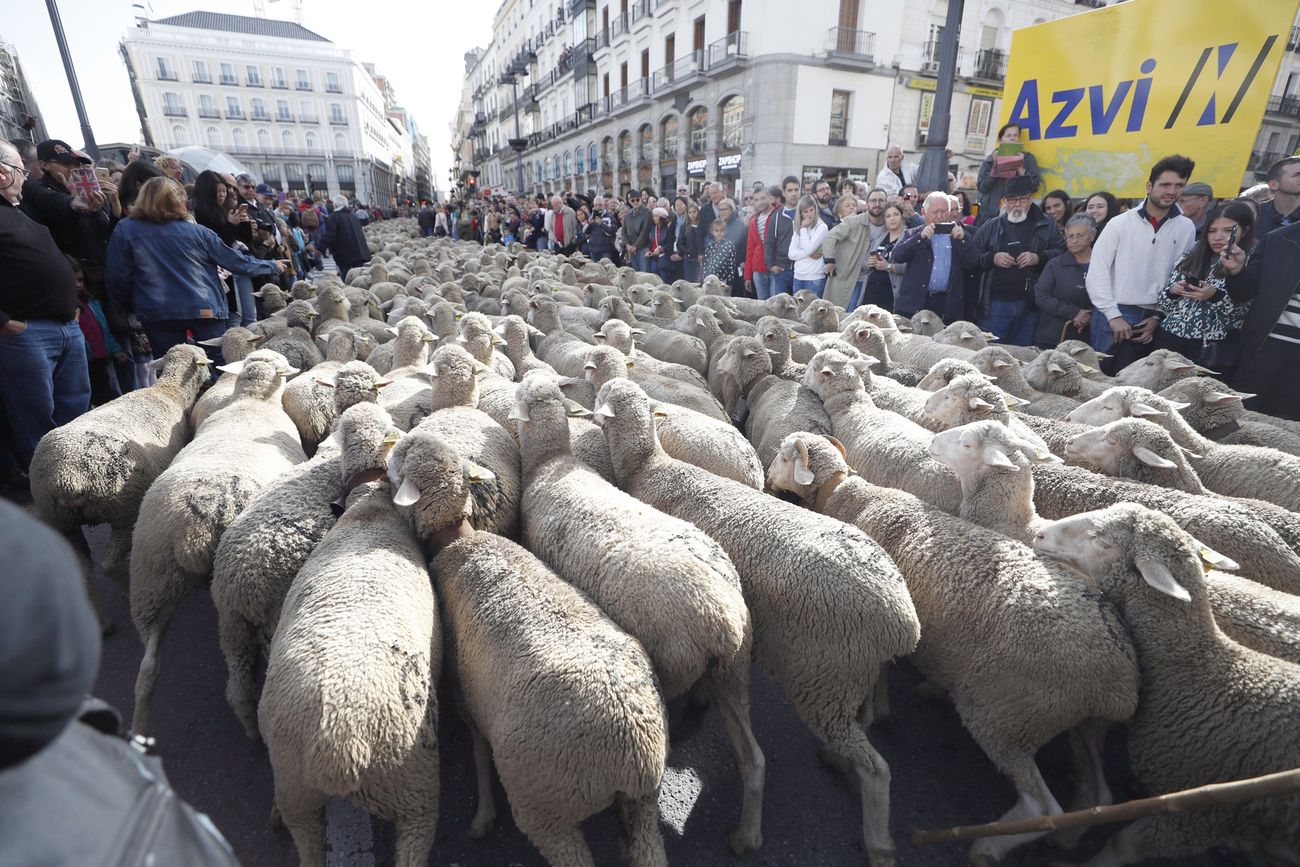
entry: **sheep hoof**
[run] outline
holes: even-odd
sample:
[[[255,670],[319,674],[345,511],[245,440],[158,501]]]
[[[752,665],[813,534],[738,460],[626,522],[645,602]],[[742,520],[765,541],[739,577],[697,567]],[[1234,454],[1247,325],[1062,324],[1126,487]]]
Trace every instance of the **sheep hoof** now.
[[[495,815],[490,815],[486,816],[476,816],[471,823],[469,835],[472,839],[482,839],[490,831],[494,824],[495,820]]]
[[[762,847],[762,838],[761,833],[755,835],[752,839],[744,833],[739,827],[726,835],[726,842],[733,853],[737,856],[741,856]]]
[[[819,761],[822,765],[831,769],[842,773],[847,772],[850,768],[850,762],[828,745],[818,746],[817,755]]]
[[[873,849],[868,851],[869,862],[872,867],[893,867],[896,863],[896,854],[893,848],[885,849]]]
[[[972,852],[968,857],[968,863],[969,867],[995,867],[1000,862],[991,856],[982,852],[978,853]]]

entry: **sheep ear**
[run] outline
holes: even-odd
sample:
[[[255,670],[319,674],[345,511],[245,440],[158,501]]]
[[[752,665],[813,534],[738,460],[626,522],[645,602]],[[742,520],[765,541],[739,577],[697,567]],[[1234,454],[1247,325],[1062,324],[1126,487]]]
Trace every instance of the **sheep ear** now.
[[[592,335],[594,340],[601,341],[605,341],[609,336],[602,332],[596,332]]]
[[[1155,416],[1164,416],[1165,413],[1145,403],[1137,402],[1130,406],[1129,411],[1132,416],[1140,418]]]
[[[1011,363],[1004,360],[999,359],[993,361],[994,368],[999,370],[1013,367]]]
[[[381,389],[393,383],[393,381],[386,378],[381,378],[376,380],[374,384],[377,389]]]
[[[1132,452],[1140,461],[1148,466],[1165,469],[1173,469],[1177,467],[1177,464],[1157,454],[1146,446],[1133,446]]]
[[[615,418],[615,411],[606,403],[597,406],[594,412],[594,415],[606,418]]]
[[[385,330],[394,336],[397,336],[399,333],[397,327],[387,327]]]
[[[196,341],[197,344],[203,346],[216,347],[220,347],[222,342],[222,337],[215,337]]]
[[[1240,568],[1239,563],[1193,538],[1197,546],[1198,552],[1208,572],[1210,567],[1229,571],[1234,571]]]
[[[1213,376],[1217,376],[1221,373],[1208,368],[1198,365],[1194,366],[1198,374]],[[1177,369],[1186,369],[1185,367]]]
[[[420,373],[431,378],[438,378],[439,375],[435,364],[431,363],[420,369]]]
[[[979,397],[971,397],[969,400],[969,408],[973,410],[992,410],[994,405]]]
[[[1185,359],[1170,357],[1165,359],[1164,364],[1165,368],[1170,371],[1182,371],[1196,368],[1196,365]]]
[[[313,377],[313,382],[318,385],[332,389],[336,387],[336,381],[333,375],[329,374],[323,374]]]
[[[481,483],[493,481],[496,477],[495,474],[486,468],[471,461],[466,461],[466,469],[467,477],[471,483]]]
[[[526,323],[526,327],[530,335],[541,336],[545,336],[545,332],[534,326]]]
[[[1055,362],[1052,361],[1047,363],[1047,370],[1052,373],[1061,374],[1065,372],[1061,366]]]
[[[491,332],[491,346],[502,346],[506,345],[506,341],[505,341],[499,336],[495,332]]]
[[[1181,601],[1187,602],[1191,601],[1190,593],[1174,578],[1167,565],[1162,561],[1146,556],[1135,557],[1135,565],[1148,585],[1158,591]]]
[[[994,333],[985,331],[986,332],[980,332],[985,339],[992,341],[1001,339]]]
[[[666,418],[670,414],[663,404],[658,404],[653,407],[652,412],[653,416],[657,418]]]
[[[527,408],[522,402],[516,402],[508,416],[508,420],[522,421],[527,422],[531,421]]]
[[[163,369],[165,358],[160,357],[147,363],[146,365],[150,370],[159,371]],[[201,364],[205,362],[198,362]]]
[[[241,373],[244,367],[244,363],[242,360],[223,365],[219,365],[217,369],[225,373],[230,373],[237,376]]]
[[[409,477],[403,480],[393,497],[393,504],[399,506],[410,506],[417,503],[419,499],[419,491],[412,479]]]
[[[1007,470],[1014,472],[1018,472],[1019,468],[1003,451],[991,446],[985,448],[984,456],[986,464],[990,466]]]
[[[1214,404],[1229,403],[1235,401],[1241,401],[1254,396],[1253,394],[1242,394],[1214,391],[1206,394],[1204,398],[1206,402]]]
[[[1096,368],[1082,362],[1078,362],[1078,365],[1081,371],[1086,374],[1096,372]]]
[[[266,339],[266,335],[262,334],[255,334],[248,338],[249,343],[259,343]]]
[[[795,458],[795,464],[793,474],[793,478],[796,483],[800,485],[812,485],[816,476],[807,468],[804,457],[800,456]]]

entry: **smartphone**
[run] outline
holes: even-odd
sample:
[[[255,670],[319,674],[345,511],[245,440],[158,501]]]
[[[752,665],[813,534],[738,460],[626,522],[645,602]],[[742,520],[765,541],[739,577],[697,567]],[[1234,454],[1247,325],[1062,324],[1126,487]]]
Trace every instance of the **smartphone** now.
[[[936,234],[951,234],[954,228],[955,224],[954,222],[940,222],[934,224],[934,230]]]
[[[1017,240],[1012,240],[1007,243],[1007,248],[1006,252],[1013,257],[1018,257],[1022,251],[1023,243]]]
[[[103,195],[94,168],[82,166],[70,170],[68,185],[76,195],[88,200]]]
[[[1187,286],[1194,288],[1200,288],[1203,282],[1198,278],[1188,276],[1184,281]]]

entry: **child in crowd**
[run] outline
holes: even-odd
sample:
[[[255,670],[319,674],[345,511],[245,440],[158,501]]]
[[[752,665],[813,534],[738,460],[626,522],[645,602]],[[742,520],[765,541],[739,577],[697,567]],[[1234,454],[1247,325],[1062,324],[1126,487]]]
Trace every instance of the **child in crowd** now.
[[[704,252],[701,273],[701,279],[714,274],[721,279],[724,287],[729,287],[737,275],[738,265],[738,255],[735,245],[726,238],[726,222],[720,219],[715,219],[710,226],[711,235]]]
[[[125,364],[129,358],[108,327],[107,320],[100,302],[91,296],[87,289],[81,264],[78,259],[66,255],[75,276],[79,309],[77,319],[85,341],[91,387],[91,406],[98,406],[122,395],[111,363]]]

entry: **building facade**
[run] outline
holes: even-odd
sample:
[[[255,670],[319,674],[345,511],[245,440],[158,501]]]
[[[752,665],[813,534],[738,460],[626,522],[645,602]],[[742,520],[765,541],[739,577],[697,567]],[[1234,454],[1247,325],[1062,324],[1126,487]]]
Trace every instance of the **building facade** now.
[[[460,174],[477,171],[479,188],[531,193],[570,189],[623,193],[633,186],[669,191],[720,179],[732,194],[758,180],[772,185],[789,173],[809,179],[875,179],[889,144],[901,146],[907,162],[918,162],[929,132],[947,0],[802,0],[798,4],[769,0],[504,0],[497,12],[492,43],[467,62],[468,104],[462,103],[452,127]],[[973,186],[980,162],[994,148],[1012,31],[1104,5],[1103,0],[983,0],[965,5],[948,139],[950,168],[966,187]],[[1273,153],[1294,145],[1285,129],[1300,133],[1300,68],[1290,80],[1284,63],[1281,89],[1272,102],[1259,147]]]
[[[13,45],[0,40],[0,136],[7,140],[19,138],[40,141],[48,138],[46,128],[21,66],[17,52]]]
[[[163,150],[197,144],[230,154],[266,183],[297,196],[349,195],[371,204],[386,204],[409,188],[414,194],[416,171],[407,127],[395,125],[387,110],[392,92],[381,75],[354,60],[350,51],[293,22],[206,12],[194,12],[156,20],[140,19],[121,41],[121,52],[132,83],[144,137]]]
[[[1300,153],[1300,17],[1298,17],[1289,35],[1278,76],[1271,91],[1268,104],[1242,186],[1247,186],[1264,180],[1269,167],[1280,158]]]

